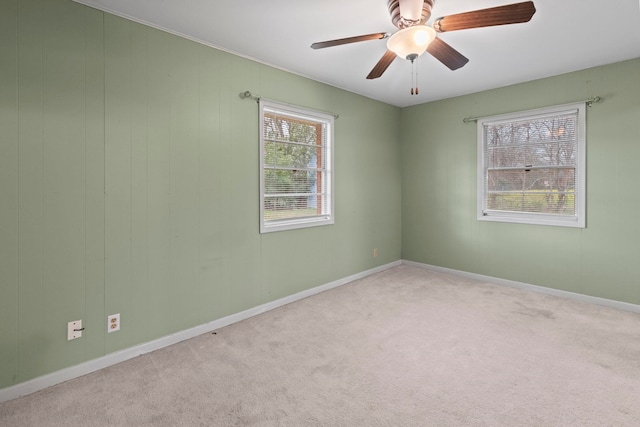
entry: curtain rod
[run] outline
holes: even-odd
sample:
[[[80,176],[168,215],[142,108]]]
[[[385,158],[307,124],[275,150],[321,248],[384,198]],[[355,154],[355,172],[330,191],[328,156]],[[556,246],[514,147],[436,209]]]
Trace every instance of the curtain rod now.
[[[258,95],[254,95],[251,91],[247,90],[247,91],[242,92],[238,95],[242,99],[246,99],[248,98],[254,100],[258,103],[262,98]],[[340,116],[337,114],[322,111],[316,110],[317,111],[330,115],[334,117],[334,119],[338,119]],[[292,104],[288,104],[286,105],[290,105]]]
[[[588,106],[586,107],[590,107],[595,103],[599,103],[601,102],[605,99],[599,96],[595,96],[587,99],[583,101],[577,101],[579,102],[583,102]],[[461,120],[465,123],[476,122],[484,117],[466,117]]]

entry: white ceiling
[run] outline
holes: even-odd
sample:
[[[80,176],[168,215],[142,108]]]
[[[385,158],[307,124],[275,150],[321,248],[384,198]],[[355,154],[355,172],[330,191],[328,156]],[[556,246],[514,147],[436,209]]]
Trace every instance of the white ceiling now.
[[[75,0],[81,3],[160,28],[244,57],[400,107],[409,106],[634,58],[640,57],[640,0],[534,0],[537,11],[529,23],[483,28],[440,34],[440,38],[469,58],[469,63],[459,70],[451,71],[427,53],[418,59],[419,95],[411,96],[411,62],[397,58],[380,79],[366,80],[366,76],[386,50],[386,40],[375,40],[317,50],[310,49],[310,44],[314,42],[379,32],[394,32],[384,0]],[[524,0],[435,0],[431,20],[445,15],[520,2]]]

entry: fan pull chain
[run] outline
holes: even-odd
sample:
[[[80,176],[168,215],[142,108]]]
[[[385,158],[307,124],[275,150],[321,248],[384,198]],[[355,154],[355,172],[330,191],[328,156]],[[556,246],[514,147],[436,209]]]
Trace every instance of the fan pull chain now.
[[[418,83],[418,71],[417,62],[415,65],[415,94],[417,95],[419,94]]]
[[[411,59],[411,85],[410,94],[413,95],[414,95],[414,90],[413,86],[414,80],[414,61],[415,60]]]
[[[415,63],[415,59],[411,59],[411,68],[412,66],[411,75],[411,89],[410,91],[411,95],[417,95],[419,94],[418,83],[418,73],[417,64]]]

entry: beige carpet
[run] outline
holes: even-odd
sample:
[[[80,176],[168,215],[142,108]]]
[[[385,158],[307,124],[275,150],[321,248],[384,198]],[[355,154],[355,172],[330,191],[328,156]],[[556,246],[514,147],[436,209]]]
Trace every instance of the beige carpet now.
[[[86,376],[0,405],[1,426],[193,426],[640,426],[640,315],[485,283],[408,266],[400,266],[264,314]]]

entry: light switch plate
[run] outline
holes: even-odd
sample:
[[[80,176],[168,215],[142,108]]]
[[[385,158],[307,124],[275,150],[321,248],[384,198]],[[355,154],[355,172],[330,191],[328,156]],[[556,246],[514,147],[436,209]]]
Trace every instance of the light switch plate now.
[[[74,321],[68,322],[68,328],[67,337],[68,341],[76,339],[82,337],[82,320],[78,320]]]

